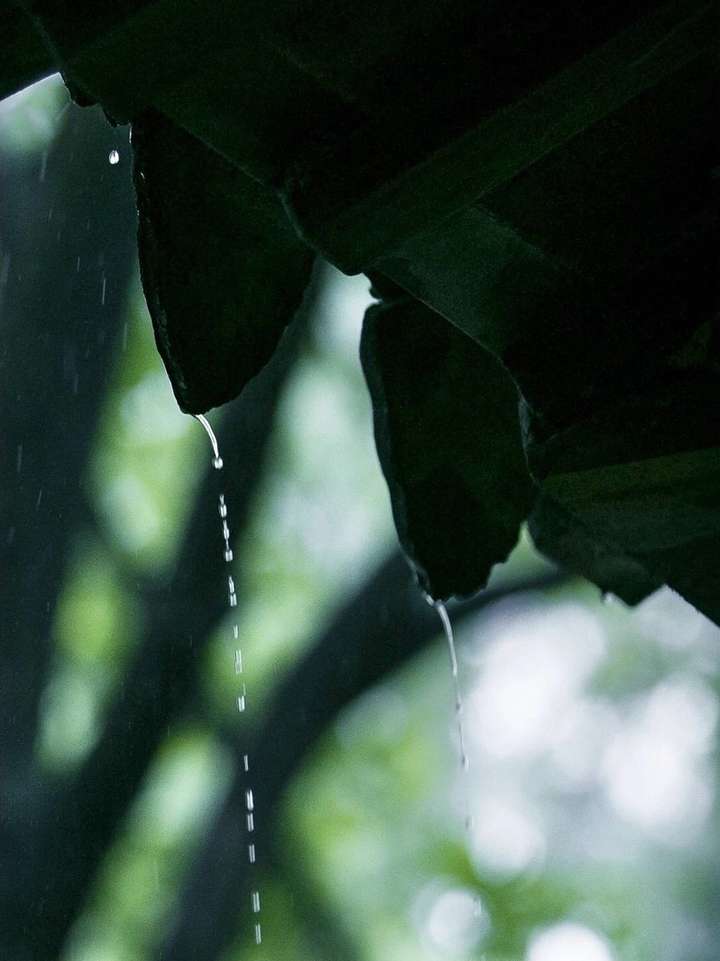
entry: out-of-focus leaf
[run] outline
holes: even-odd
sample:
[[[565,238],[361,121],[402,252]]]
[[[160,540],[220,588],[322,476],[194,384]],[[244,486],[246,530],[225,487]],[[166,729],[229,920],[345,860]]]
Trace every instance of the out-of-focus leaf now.
[[[619,547],[609,542],[595,531],[591,532],[578,518],[550,495],[543,493],[538,499],[528,521],[529,530],[536,548],[543,554],[566,570],[582,576],[598,586],[604,592],[615,594],[626,603],[632,605],[638,603],[662,585],[662,580],[651,575],[637,559],[630,556]]]
[[[361,359],[372,397],[376,442],[381,463],[389,487],[394,517],[401,544],[414,565],[423,588],[436,599],[469,594],[484,586],[493,564],[504,560],[517,541],[520,525],[527,515],[534,493],[522,451],[515,386],[499,363],[485,350],[425,306],[405,295],[367,309],[361,344]]]
[[[542,442],[529,444],[529,460],[536,476],[542,480],[543,498],[533,523],[539,547],[556,556],[563,552],[569,567],[587,567],[588,577],[627,600],[637,600],[652,583],[667,583],[713,620],[720,622],[720,411],[718,400],[720,384],[717,374],[695,371],[675,375],[645,394],[638,394]],[[566,512],[558,525],[546,498]]]
[[[139,209],[139,249],[143,285],[153,321],[157,343],[181,409],[197,414],[232,399],[269,359],[283,331],[300,304],[312,270],[313,255],[293,231],[274,192],[255,181],[159,114],[149,112],[133,124],[135,179]]]

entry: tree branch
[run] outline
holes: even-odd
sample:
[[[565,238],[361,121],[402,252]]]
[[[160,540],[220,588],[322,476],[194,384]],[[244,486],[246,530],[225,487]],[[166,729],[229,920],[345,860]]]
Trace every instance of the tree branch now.
[[[272,839],[272,823],[286,787],[315,744],[343,707],[421,650],[441,630],[437,615],[421,598],[403,558],[398,553],[386,561],[339,612],[319,640],[279,686],[254,740],[249,776],[238,762],[235,780],[191,869],[159,957],[164,961],[214,961],[235,936],[239,906],[249,903],[252,879],[248,863],[245,818],[245,790],[252,785],[255,802],[256,843],[260,858]],[[505,587],[486,591],[468,602],[447,605],[456,624],[507,595],[552,588],[568,578],[554,571],[522,580]]]

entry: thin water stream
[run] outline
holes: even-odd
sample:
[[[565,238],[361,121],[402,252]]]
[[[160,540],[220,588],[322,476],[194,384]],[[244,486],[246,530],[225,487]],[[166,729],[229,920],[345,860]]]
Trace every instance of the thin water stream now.
[[[239,644],[239,627],[236,620],[232,625],[233,653],[234,672],[238,680],[237,708],[240,713],[244,713],[247,705],[247,696],[246,683],[242,680],[244,672],[242,649]],[[255,830],[255,804],[252,786],[248,786],[245,793],[246,811],[246,825],[248,838],[247,849],[248,860],[251,866],[255,866],[257,861],[256,845],[254,840]],[[220,519],[223,542],[223,558],[226,565],[231,564],[234,556],[231,545],[231,532],[228,509],[224,492],[221,491],[218,497],[218,511]],[[261,904],[260,892],[257,887],[251,886],[251,908],[253,919],[253,931],[255,943],[260,946],[262,939]],[[199,422],[209,438],[212,448],[213,456],[212,465],[218,472],[224,468],[216,436],[207,418],[202,415],[193,415]],[[227,580],[228,602],[229,606],[232,610],[237,607],[237,595],[233,575],[228,572]],[[250,760],[248,754],[243,754],[243,769],[246,776],[250,777]]]
[[[465,829],[470,834],[472,826],[469,774],[469,758],[467,753],[463,718],[464,704],[461,690],[457,655],[454,634],[451,621],[444,603],[433,599],[430,595],[425,594],[425,599],[436,611],[440,619],[447,644],[450,663],[458,744],[458,754],[462,780],[462,789]]]

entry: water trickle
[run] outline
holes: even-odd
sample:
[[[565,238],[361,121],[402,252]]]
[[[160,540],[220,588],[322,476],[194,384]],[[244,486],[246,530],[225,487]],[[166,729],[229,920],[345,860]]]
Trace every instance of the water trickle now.
[[[460,684],[458,662],[454,634],[451,621],[444,603],[433,599],[430,595],[425,594],[425,600],[437,611],[445,635],[450,662],[455,706],[456,725],[458,741],[458,757],[462,775],[462,798],[464,810],[463,826],[471,844],[474,820],[471,814],[471,803],[470,786],[468,776],[470,766],[465,744],[465,738],[463,720],[464,706]],[[474,898],[473,914],[480,918],[482,911],[482,904],[479,898]]]
[[[112,149],[108,155],[108,160],[111,165],[116,165],[119,163],[120,157],[119,153],[117,149]]]
[[[436,601],[430,598],[428,602],[434,607],[440,618],[447,643],[450,661],[454,695],[456,720],[459,749],[459,757],[460,765],[463,771],[469,771],[469,761],[465,746],[463,718],[464,706],[460,686],[458,665],[453,628],[446,607],[442,601]]]
[[[223,544],[222,554],[224,562],[229,565],[233,560],[233,552],[231,546],[231,533],[228,506],[223,492],[218,495],[217,509],[220,519]],[[204,429],[210,441],[213,455],[212,466],[219,471],[224,467],[216,436],[207,418],[202,415],[193,415]],[[251,892],[251,900],[252,912],[255,917],[254,934],[256,944],[262,944],[262,929],[259,917],[260,913],[260,891],[255,887]],[[255,804],[253,789],[248,786],[245,792],[246,822],[248,835],[252,836],[255,830],[255,822],[254,818]],[[231,609],[236,608],[238,603],[235,582],[232,574],[227,575],[228,604]],[[233,664],[236,677],[243,675],[244,670],[242,649],[234,645],[233,652]],[[247,704],[247,691],[245,682],[241,682],[236,698],[237,711],[241,714],[245,712]],[[247,847],[249,864],[255,866],[257,859],[256,844],[249,839]],[[243,773],[249,775],[250,764],[248,754],[242,754]],[[239,625],[235,621],[232,626],[232,637],[235,642],[239,641]]]

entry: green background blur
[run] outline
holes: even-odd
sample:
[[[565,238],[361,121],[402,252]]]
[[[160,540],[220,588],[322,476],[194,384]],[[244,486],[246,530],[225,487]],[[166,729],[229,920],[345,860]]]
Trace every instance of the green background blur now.
[[[328,723],[283,791],[254,869],[262,898],[263,945],[253,944],[251,905],[239,894],[233,909],[234,942],[221,956],[232,961],[431,961],[472,958],[488,961],[716,961],[720,954],[720,840],[716,826],[718,629],[666,589],[631,611],[584,583],[566,580],[544,589],[518,590],[459,619],[457,633],[470,771],[460,772],[447,650],[440,634],[359,696]],[[140,961],[162,956],[177,905],[188,911],[187,875],[228,794],[241,751],[280,683],[318,643],[319,633],[395,548],[388,499],[373,447],[370,407],[356,355],[360,326],[369,297],[365,277],[346,278],[327,266],[319,269],[302,346],[284,384],[263,469],[245,521],[235,531],[235,568],[243,581],[238,616],[249,708],[239,716],[230,611],[219,616],[198,658],[195,694],[169,723],[81,903],[69,905],[61,961]],[[117,316],[107,376],[87,394],[81,374],[42,387],[98,407],[88,440],[91,446],[77,494],[84,511],[71,517],[59,586],[46,599],[42,579],[30,596],[49,610],[42,683],[31,750],[13,774],[51,795],[80,771],[96,745],[178,556],[188,517],[198,508],[217,524],[213,497],[198,505],[201,477],[209,468],[210,448],[198,424],[178,411],[159,359],[135,269],[116,276],[101,256],[93,267],[97,306],[83,317],[84,330],[102,330],[111,291]],[[130,180],[128,130],[107,128],[106,141],[89,138],[83,126],[103,119],[69,104],[61,82],[52,78],[0,105],[0,164],[35,195],[48,190],[33,208],[0,198],[0,323],[5,363],[20,321],[8,312],[55,255],[48,243],[8,256],[14,235],[62,237],[64,186],[81,176]],[[23,421],[25,404],[5,397],[2,456],[11,466],[3,495],[8,544],[43,502],[21,432],[38,437],[38,424]],[[550,570],[523,537],[508,562],[492,576],[498,592]],[[29,959],[44,907],[33,894],[25,926]],[[32,576],[32,564],[1,571],[9,591]],[[9,846],[0,863],[5,882],[14,883],[17,863]],[[39,438],[54,431],[55,404],[49,400]],[[72,130],[77,147],[59,156],[53,146]],[[26,316],[33,337],[42,338],[42,310]],[[288,749],[284,739],[268,737],[259,749],[271,753]],[[195,608],[217,603],[198,580]],[[30,350],[22,374],[33,391],[34,353]],[[95,199],[87,218],[103,222],[104,206]],[[106,223],[109,233],[125,229],[132,245],[132,224]],[[120,152],[119,164],[108,164],[108,143]],[[209,415],[215,427],[235,409]]]

